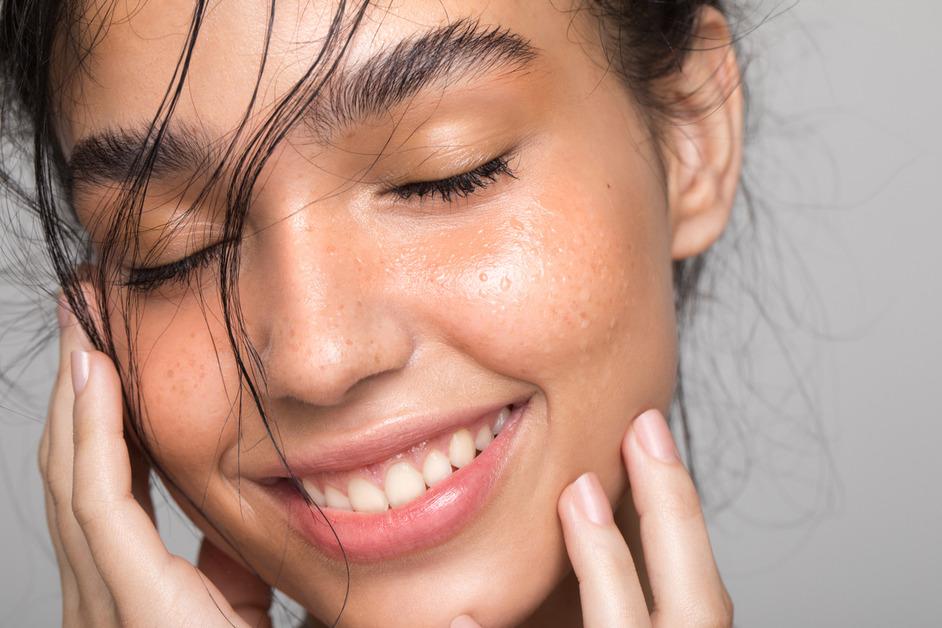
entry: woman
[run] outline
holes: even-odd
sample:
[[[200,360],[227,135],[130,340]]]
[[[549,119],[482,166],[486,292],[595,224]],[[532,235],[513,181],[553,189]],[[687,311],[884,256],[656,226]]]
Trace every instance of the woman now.
[[[716,569],[696,493],[664,419],[677,383],[677,318],[693,289],[703,256],[728,222],[739,178],[743,108],[738,66],[720,1],[456,2],[103,2],[8,2],[3,6],[6,136],[27,132],[36,169],[35,193],[14,189],[39,215],[60,282],[61,364],[38,457],[47,488],[47,515],[62,577],[64,625],[265,625],[274,586],[308,609],[307,625],[382,626],[729,626],[732,606]],[[206,537],[196,567],[167,553],[154,527],[146,487],[153,468]]]

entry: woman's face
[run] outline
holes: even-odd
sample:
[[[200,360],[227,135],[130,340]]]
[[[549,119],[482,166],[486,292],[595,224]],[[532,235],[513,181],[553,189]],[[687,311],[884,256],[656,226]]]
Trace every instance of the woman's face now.
[[[348,580],[343,558],[321,516],[290,488],[278,449],[309,489],[330,493],[325,511],[350,559],[351,590],[344,625],[442,626],[464,611],[488,627],[521,622],[550,592],[569,568],[555,507],[562,488],[586,470],[596,471],[613,502],[627,489],[618,445],[632,418],[648,407],[668,408],[674,382],[676,350],[671,273],[672,219],[655,145],[627,90],[605,63],[591,20],[554,3],[431,0],[388,3],[368,10],[332,82],[280,143],[260,176],[245,226],[238,283],[242,319],[257,359],[244,352],[277,447],[240,379],[224,324],[215,261],[196,268],[188,281],[170,281],[146,291],[113,286],[111,324],[121,363],[136,362],[144,410],[141,421],[156,456],[176,483],[261,574],[324,621],[337,616]],[[207,10],[169,131],[176,147],[160,156],[140,217],[140,255],[125,266],[169,264],[218,241],[224,221],[224,183],[188,214],[208,172],[197,165],[227,145],[249,106],[262,58],[268,3],[230,0]],[[137,130],[157,113],[179,60],[194,7],[185,0],[91,6],[81,37],[91,37],[96,20],[107,19],[84,71],[69,73],[61,104],[60,137],[73,166],[77,214],[97,239],[114,210],[108,205]],[[306,71],[322,45],[335,6],[322,3],[278,1],[266,63],[241,147]],[[466,437],[484,444],[502,405],[515,409],[503,432],[474,459]],[[490,164],[458,192],[406,184],[444,179]],[[235,553],[187,502],[176,495],[187,512],[226,552]]]

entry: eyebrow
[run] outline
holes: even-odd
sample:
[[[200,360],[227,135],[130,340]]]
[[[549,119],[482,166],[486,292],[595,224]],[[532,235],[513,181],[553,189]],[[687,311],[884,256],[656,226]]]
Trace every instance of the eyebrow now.
[[[423,90],[440,83],[446,85],[495,73],[511,73],[525,70],[539,57],[538,50],[522,36],[502,27],[482,28],[476,19],[464,18],[405,39],[389,49],[382,50],[350,69],[338,70],[328,81],[321,95],[313,101],[304,113],[302,123],[323,143],[340,130],[351,127],[397,106]],[[77,185],[125,181],[132,173],[132,168],[154,144],[150,124],[107,129],[82,139],[75,145],[67,166],[70,188]],[[154,179],[198,171],[220,157],[214,142],[199,129],[182,123],[175,123],[167,126],[150,161],[150,178]]]

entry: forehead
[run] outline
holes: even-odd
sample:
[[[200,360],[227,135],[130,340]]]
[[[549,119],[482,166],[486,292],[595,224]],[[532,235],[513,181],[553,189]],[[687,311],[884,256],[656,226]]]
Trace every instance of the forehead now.
[[[337,10],[336,2],[227,0],[212,3],[198,16],[194,0],[96,0],[86,5],[84,16],[68,31],[74,45],[60,47],[61,86],[58,106],[60,133],[67,156],[73,143],[102,128],[135,126],[151,120],[168,97],[168,88],[185,65],[187,75],[173,117],[222,130],[235,128],[255,97],[254,111],[262,115],[302,79],[322,50]],[[368,6],[358,21],[353,38],[346,42],[359,8],[349,9],[335,36],[334,52],[342,51],[341,65],[354,65],[417,34],[464,19],[474,20],[484,27],[500,26],[532,43],[547,63],[558,62],[583,47],[573,43],[573,14],[562,3],[539,0],[399,0]],[[79,68],[70,67],[69,53],[77,47],[91,50]],[[337,57],[327,57],[321,67],[337,61]]]

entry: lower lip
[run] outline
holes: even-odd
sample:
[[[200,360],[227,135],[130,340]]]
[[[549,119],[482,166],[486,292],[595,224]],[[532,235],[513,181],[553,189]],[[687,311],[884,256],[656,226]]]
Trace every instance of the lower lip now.
[[[513,452],[513,444],[523,415],[529,407],[529,401],[514,411],[499,435],[469,465],[457,470],[447,479],[427,490],[423,496],[403,507],[376,514],[361,513],[325,508],[320,512],[291,487],[283,485],[276,488],[288,504],[290,522],[307,538],[327,555],[340,561],[371,562],[388,559],[419,551],[440,544],[458,533],[485,505]]]

